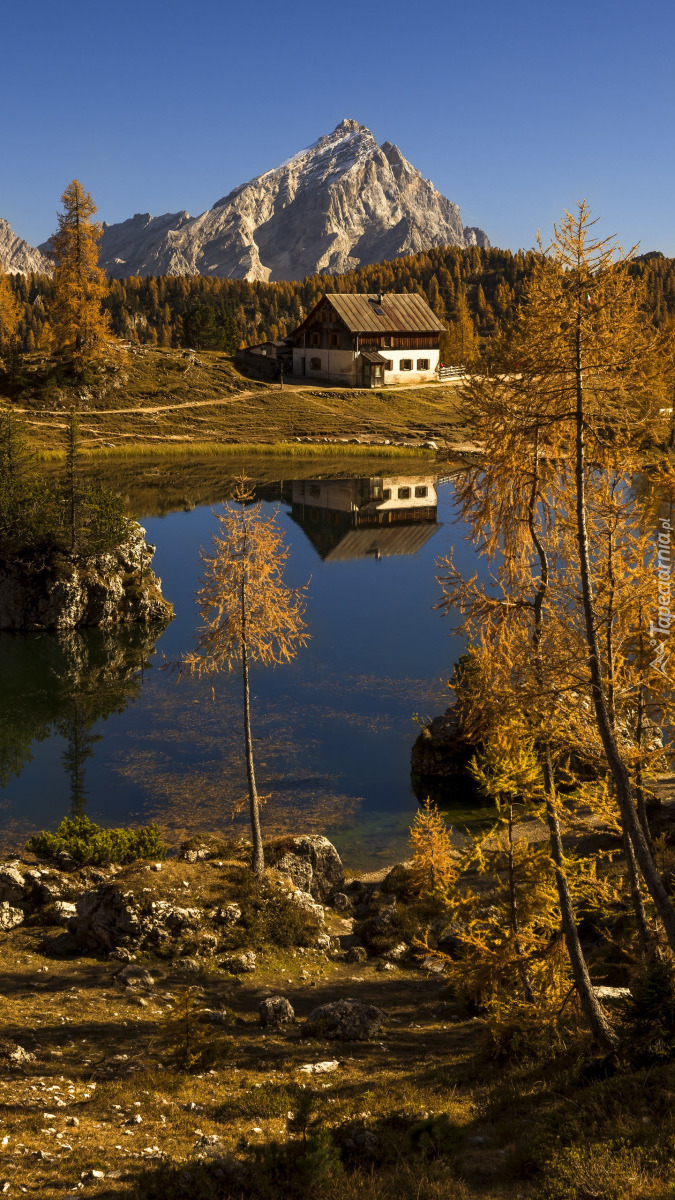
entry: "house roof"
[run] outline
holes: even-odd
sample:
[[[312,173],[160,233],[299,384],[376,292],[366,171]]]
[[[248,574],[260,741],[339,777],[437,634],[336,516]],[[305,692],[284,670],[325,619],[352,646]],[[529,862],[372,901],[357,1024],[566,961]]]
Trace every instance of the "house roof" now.
[[[325,298],[352,333],[418,333],[441,332],[446,326],[433,312],[423,297],[417,294],[364,294],[326,293]],[[306,324],[312,316],[313,310],[301,325]]]
[[[440,523],[431,522],[372,528],[365,528],[350,530],[330,549],[322,555],[325,561],[336,561],[370,557],[379,558],[416,554],[434,535],[441,526]]]
[[[374,364],[386,364],[388,360],[377,351],[360,351],[360,358],[369,363]]]

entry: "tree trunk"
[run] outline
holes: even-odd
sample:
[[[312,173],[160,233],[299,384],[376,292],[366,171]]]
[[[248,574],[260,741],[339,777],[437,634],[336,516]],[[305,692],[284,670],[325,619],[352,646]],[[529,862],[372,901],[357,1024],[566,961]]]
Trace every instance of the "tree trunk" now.
[[[643,782],[642,766],[641,757],[639,757],[636,769],[635,782],[635,789],[638,817],[646,842],[653,857],[654,851],[646,804]],[[638,691],[638,704],[636,730],[636,737],[639,754],[642,750],[644,731],[644,688],[641,684]],[[643,640],[641,635],[640,640],[640,646],[641,660],[643,657]]]
[[[557,810],[550,750],[547,744],[544,748],[543,759],[546,800],[546,815],[550,838],[550,843],[561,913],[561,921],[574,981],[580,1004],[589,1029],[598,1047],[606,1052],[612,1051],[617,1043],[617,1039],[595,994],[579,937],[564,861],[564,857]]]
[[[565,866],[558,814],[550,747],[547,740],[541,749],[546,801],[546,816],[561,915],[561,922],[576,991],[589,1029],[597,1045],[606,1052],[613,1050],[616,1044],[616,1038],[594,991],[579,936]],[[534,602],[534,621],[533,644],[535,675],[540,694],[544,694],[544,674],[541,650],[543,627],[543,606],[548,590],[549,570],[547,553],[537,531],[535,518],[539,480],[538,429],[535,434],[533,479],[528,511],[528,523],[531,539],[539,560],[540,574]]]
[[[675,951],[675,909],[670,901],[637,815],[628,770],[623,760],[611,727],[602,675],[593,587],[591,577],[586,512],[585,471],[585,423],[583,377],[581,347],[581,302],[579,301],[576,330],[576,445],[575,449],[576,527],[585,632],[592,697],[598,731],[614,783],[622,821],[633,846],[638,865],[663,925],[671,949]]]
[[[253,848],[253,872],[260,877],[264,871],[264,854],[259,812],[259,804],[256,787],[252,746],[250,719],[250,702],[245,585],[245,581],[242,577],[241,590],[242,651],[242,669],[245,745],[249,794],[249,806]]]
[[[625,829],[623,829],[623,842],[627,865],[627,871],[632,901],[637,923],[638,939],[643,960],[648,957],[653,947],[653,940],[649,928],[641,890],[633,847]]]
[[[508,871],[511,924],[514,940],[514,946],[525,997],[528,1003],[533,1003],[534,999],[530,976],[523,952],[519,932],[519,923],[516,892],[513,847],[513,806],[509,803],[508,810]]]

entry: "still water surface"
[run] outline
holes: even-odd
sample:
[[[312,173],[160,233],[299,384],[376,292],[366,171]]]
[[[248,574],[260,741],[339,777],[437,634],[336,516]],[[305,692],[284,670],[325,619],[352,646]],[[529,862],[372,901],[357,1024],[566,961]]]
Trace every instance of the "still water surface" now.
[[[405,852],[407,831],[418,804],[410,780],[410,750],[419,730],[416,720],[441,712],[448,702],[446,683],[462,645],[450,635],[451,622],[433,609],[439,597],[436,560],[454,545],[457,564],[472,573],[476,559],[452,513],[452,487],[420,464],[419,474],[396,475],[397,467],[382,466],[383,476],[331,479],[317,466],[314,480],[267,482],[261,489],[265,509],[277,509],[291,549],[286,577],[292,586],[310,581],[306,618],[312,639],[289,666],[252,672],[252,707],[259,790],[269,796],[262,813],[265,830],[321,830],[333,839],[350,867],[376,866]],[[157,549],[154,564],[177,618],[159,634],[135,628],[112,634],[96,630],[66,635],[0,635],[0,835],[6,846],[17,845],[35,828],[54,827],[63,815],[79,808],[104,825],[158,819],[173,840],[200,830],[245,829],[245,813],[232,819],[232,807],[245,795],[246,783],[241,747],[240,682],[238,673],[203,682],[177,679],[161,665],[178,660],[193,644],[197,618],[194,596],[200,573],[199,547],[208,545],[216,523],[211,503],[154,517],[132,494],[130,503]],[[470,816],[458,799],[448,815],[459,826]],[[213,500],[230,494],[225,482]]]

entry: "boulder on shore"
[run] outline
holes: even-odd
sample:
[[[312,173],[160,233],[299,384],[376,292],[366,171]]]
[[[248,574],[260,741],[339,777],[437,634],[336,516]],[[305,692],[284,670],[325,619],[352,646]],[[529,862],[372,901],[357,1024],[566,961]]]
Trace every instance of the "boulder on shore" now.
[[[339,854],[331,842],[324,835],[300,835],[279,838],[265,846],[266,862],[282,873],[288,875],[297,889],[308,894],[316,901],[323,903],[343,886],[345,874]]]
[[[451,705],[444,713],[432,719],[428,725],[424,727],[413,745],[411,756],[411,769],[413,774],[423,777],[449,778],[463,774],[477,747],[462,730],[461,716],[456,705]]]
[[[292,1006],[286,997],[278,996],[273,996],[265,999],[259,1004],[259,1012],[261,1025],[266,1028],[277,1028],[295,1021],[295,1014]]]
[[[3,563],[0,569],[0,630],[36,631],[46,629],[70,629],[88,626],[111,626],[128,622],[166,622],[173,617],[173,607],[161,594],[161,582],[149,568],[156,547],[146,544],[144,529],[134,521],[124,542],[111,551],[90,555],[58,553],[51,561],[36,568],[34,561],[21,559]]]

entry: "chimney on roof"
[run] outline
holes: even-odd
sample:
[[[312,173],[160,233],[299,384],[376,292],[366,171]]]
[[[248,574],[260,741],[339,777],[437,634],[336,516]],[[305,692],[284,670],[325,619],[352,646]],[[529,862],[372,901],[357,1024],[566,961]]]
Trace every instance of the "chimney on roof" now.
[[[383,301],[383,295],[384,294],[380,293],[377,296],[377,302],[379,306],[381,306]]]

